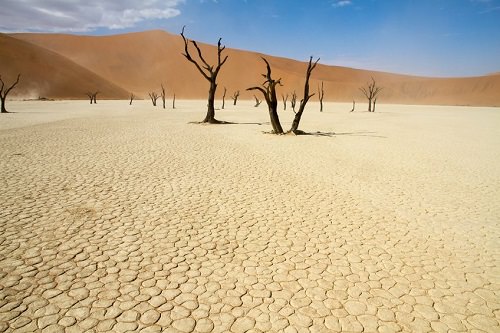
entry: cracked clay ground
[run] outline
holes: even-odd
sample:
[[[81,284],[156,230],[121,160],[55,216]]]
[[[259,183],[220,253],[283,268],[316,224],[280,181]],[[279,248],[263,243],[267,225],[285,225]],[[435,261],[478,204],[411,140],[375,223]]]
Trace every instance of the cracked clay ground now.
[[[0,332],[457,332],[500,332],[500,230],[500,111],[493,108],[378,106],[379,113],[349,112],[350,105],[327,104],[322,114],[313,102],[305,113],[301,129],[319,134],[299,137],[266,135],[261,132],[270,129],[264,105],[255,110],[251,101],[218,112],[218,118],[239,124],[210,126],[187,123],[202,119],[204,102],[179,101],[176,111],[155,109],[143,100],[130,107],[127,101],[103,101],[93,107],[82,101],[66,102],[10,102],[12,114],[0,116]],[[293,114],[283,113],[286,128]]]

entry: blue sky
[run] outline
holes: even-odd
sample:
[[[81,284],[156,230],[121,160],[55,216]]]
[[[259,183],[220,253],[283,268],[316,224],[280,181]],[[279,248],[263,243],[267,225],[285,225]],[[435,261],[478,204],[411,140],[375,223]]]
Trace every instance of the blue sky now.
[[[113,1],[91,0],[82,1],[78,0],[3,0],[4,6],[0,15],[0,30],[6,32],[25,31],[65,32],[102,35],[154,29],[163,29],[177,34],[186,25],[186,35],[193,39],[214,44],[221,36],[227,47],[249,50],[306,61],[310,55],[321,58],[321,62],[327,64],[428,76],[475,76],[500,71],[500,0],[149,0],[146,7],[144,1],[132,0]]]

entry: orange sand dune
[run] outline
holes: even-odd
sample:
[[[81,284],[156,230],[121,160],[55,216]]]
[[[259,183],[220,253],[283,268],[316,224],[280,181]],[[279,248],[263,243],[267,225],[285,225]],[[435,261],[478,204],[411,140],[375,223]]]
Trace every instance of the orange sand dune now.
[[[185,60],[181,54],[183,47],[181,36],[156,30],[143,32],[109,36],[81,36],[58,34],[14,34],[13,37],[32,43],[57,53],[120,87],[146,98],[149,91],[158,91],[162,82],[165,86],[169,95],[175,94],[181,98],[205,98],[208,88],[207,83],[192,65]],[[325,85],[325,99],[332,101],[365,101],[358,88],[373,77],[385,88],[378,101],[382,103],[434,104],[496,106],[500,104],[500,76],[494,75],[466,78],[430,78],[409,76],[332,66],[319,65],[313,73],[311,84],[314,91],[322,80]],[[262,83],[261,74],[264,70],[261,54],[228,48],[226,52],[229,57],[227,64],[221,70],[217,95],[221,98],[224,86],[228,88],[227,99],[236,90],[242,91],[242,98],[251,98],[252,94],[244,91],[247,87]],[[280,87],[279,94],[286,94],[296,90],[300,97],[306,64],[298,61],[270,56],[266,56],[273,67],[274,76],[282,79],[284,86]],[[200,44],[210,62],[215,62],[216,49],[213,45]],[[72,95],[76,87],[70,84],[65,84],[61,92],[54,87],[58,95],[77,97],[81,95]],[[11,67],[20,67],[29,68],[34,65],[28,59],[12,59]]]
[[[54,98],[86,98],[85,92],[93,90],[101,91],[98,97],[109,98],[126,98],[128,94],[125,90],[77,64],[61,55],[46,49],[9,36],[4,34],[0,34],[0,73],[8,85],[13,83],[17,74],[21,72],[21,79],[17,88],[12,91],[12,95],[27,98],[49,97]]]

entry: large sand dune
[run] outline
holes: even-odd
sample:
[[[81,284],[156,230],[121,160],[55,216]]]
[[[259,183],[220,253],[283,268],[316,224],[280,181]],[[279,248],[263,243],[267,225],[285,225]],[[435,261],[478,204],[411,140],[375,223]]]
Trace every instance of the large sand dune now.
[[[13,34],[14,37],[50,50],[65,57],[120,87],[146,98],[148,92],[159,89],[160,83],[164,83],[170,95],[174,93],[181,98],[205,98],[208,89],[206,81],[197,73],[196,69],[181,56],[183,46],[181,38],[163,31],[149,31],[145,32],[108,36],[82,36],[55,34]],[[470,105],[500,106],[500,74],[469,78],[425,78],[321,65],[314,71],[311,82],[314,90],[321,80],[325,83],[326,99],[340,101],[364,100],[358,88],[363,85],[373,76],[385,87],[379,101],[386,103]],[[218,96],[222,95],[223,87],[227,87],[229,96],[236,90],[241,90],[243,98],[251,98],[252,94],[243,91],[248,87],[262,83],[261,73],[265,70],[259,54],[227,48],[229,58],[220,75]],[[280,94],[290,93],[294,90],[301,92],[306,65],[302,62],[278,57],[266,56],[270,61],[277,78],[281,77],[284,84],[280,89]],[[26,81],[34,64],[27,59],[12,59],[9,64],[11,68],[25,72]],[[213,61],[215,54],[215,46],[201,44],[203,49]],[[68,93],[59,91],[60,96]],[[7,51],[0,49],[0,54]]]
[[[203,118],[206,101],[178,101],[176,110],[155,109],[148,102],[104,101],[93,107],[82,101],[32,102],[10,102],[11,114],[1,115],[0,134],[0,332],[128,332],[342,332],[499,332],[500,296],[500,167],[500,114],[493,108],[437,107],[381,105],[379,113],[347,112],[351,105],[328,103],[323,114],[313,102],[304,116],[301,128],[316,135],[293,137],[261,134],[270,127],[265,106],[255,109],[248,100],[219,112],[218,117],[236,124],[218,126],[187,124]],[[281,113],[288,128],[294,113]]]

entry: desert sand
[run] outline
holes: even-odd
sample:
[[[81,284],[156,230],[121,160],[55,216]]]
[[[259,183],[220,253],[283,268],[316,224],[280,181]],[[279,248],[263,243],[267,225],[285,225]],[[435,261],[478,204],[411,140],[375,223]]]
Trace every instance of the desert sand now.
[[[45,102],[8,102],[12,113],[0,116],[0,222],[0,330],[10,332],[129,332],[341,332],[499,332],[500,252],[500,202],[500,113],[494,108],[379,105],[376,113],[350,112],[351,104],[327,103],[322,114],[316,103],[310,103],[300,128],[314,135],[298,136],[276,136],[262,133],[270,130],[266,107],[255,108],[250,100],[217,112],[217,118],[236,123],[229,125],[201,125],[188,123],[203,119],[206,101],[177,101],[177,110],[154,108],[146,101],[101,101],[92,106],[83,101]],[[287,128],[293,112],[280,113]]]
[[[107,36],[85,36],[58,34],[22,34],[0,35],[0,73],[6,78],[15,79],[18,73],[23,73],[23,80],[12,94],[22,98],[29,96],[36,97],[84,99],[86,90],[101,90],[101,97],[123,99],[128,91],[146,99],[150,91],[158,91],[162,82],[170,96],[187,99],[206,98],[207,83],[190,63],[182,57],[183,43],[179,34],[155,30]],[[384,103],[449,105],[500,106],[500,75],[496,74],[463,78],[437,78],[419,77],[331,66],[323,58],[311,77],[311,91],[316,92],[318,85],[324,81],[325,100],[339,102],[366,101],[359,89],[374,77],[384,89],[377,102]],[[227,98],[240,89],[242,98],[252,99],[252,94],[244,89],[263,83],[261,74],[266,70],[260,56],[265,56],[271,64],[275,78],[281,78],[283,85],[279,93],[288,94],[303,91],[304,77],[307,66],[304,62],[274,56],[234,49],[228,44],[225,52],[230,58],[222,68],[218,80],[219,88],[217,97],[221,98],[224,86],[228,89]],[[212,45],[199,43],[210,64],[215,62],[216,48]],[[189,28],[186,33],[189,38]]]

